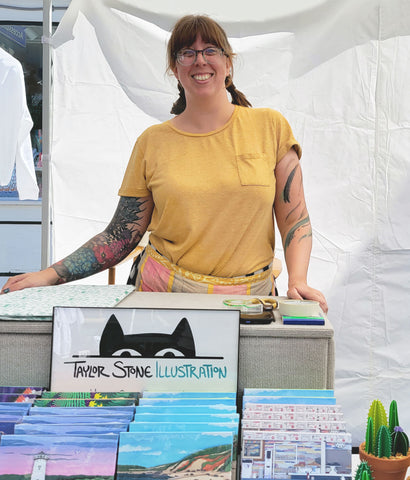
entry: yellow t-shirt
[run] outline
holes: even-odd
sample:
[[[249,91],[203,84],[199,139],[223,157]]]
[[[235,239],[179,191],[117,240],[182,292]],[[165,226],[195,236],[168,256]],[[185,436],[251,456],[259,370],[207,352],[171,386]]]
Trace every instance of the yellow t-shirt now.
[[[294,146],[300,158],[301,150],[286,120],[279,112],[265,108],[248,108],[236,106],[232,117],[223,127],[205,134],[194,134],[181,131],[175,128],[170,121],[150,127],[141,134],[135,145],[119,192],[121,196],[141,197],[153,194],[154,208],[151,222],[148,228],[152,245],[173,263],[193,272],[223,277],[240,276],[257,270],[269,264],[273,259],[275,239],[273,217],[273,206],[275,195],[275,165]]]

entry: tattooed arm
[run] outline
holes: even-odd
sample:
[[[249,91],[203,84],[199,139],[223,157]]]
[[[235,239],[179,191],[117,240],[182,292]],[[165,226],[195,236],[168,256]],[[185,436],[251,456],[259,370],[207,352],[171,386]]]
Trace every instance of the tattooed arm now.
[[[319,301],[323,310],[327,312],[326,300],[321,292],[310,287],[307,283],[307,274],[312,245],[312,233],[310,221],[305,201],[303,188],[302,175],[298,157],[293,147],[281,160],[277,165],[275,170],[276,180],[276,193],[274,205],[274,211],[278,227],[281,234],[288,274],[288,297],[295,299],[307,299]]]
[[[120,197],[117,208],[111,221],[104,231],[96,235],[73,253],[42,271],[23,274],[10,278],[2,289],[2,293],[23,289],[29,287],[60,284],[87,277],[115,265],[125,258],[139,243],[150,222],[153,208],[153,203],[151,195],[146,197]]]

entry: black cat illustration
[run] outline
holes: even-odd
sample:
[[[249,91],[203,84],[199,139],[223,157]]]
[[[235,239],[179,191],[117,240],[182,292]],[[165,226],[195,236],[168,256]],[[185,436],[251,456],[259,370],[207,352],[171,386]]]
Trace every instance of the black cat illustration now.
[[[114,314],[112,314],[107,323],[102,334],[100,342],[100,357],[107,357],[117,356],[126,357],[138,357],[142,358],[163,357],[179,357],[196,358],[196,353],[194,340],[190,326],[186,318],[182,318],[172,334],[153,333],[133,334],[125,335],[122,328]]]

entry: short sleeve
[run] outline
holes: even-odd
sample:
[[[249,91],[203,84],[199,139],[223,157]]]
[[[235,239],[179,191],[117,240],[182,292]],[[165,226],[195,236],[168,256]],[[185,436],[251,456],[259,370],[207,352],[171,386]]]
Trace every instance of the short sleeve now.
[[[139,197],[148,196],[150,193],[146,183],[146,167],[144,155],[144,150],[140,137],[136,142],[132,151],[123,179],[121,186],[118,193],[120,196],[135,197]]]
[[[293,146],[300,160],[302,154],[302,150],[300,145],[297,141],[294,136],[291,128],[287,120],[283,115],[279,114],[277,121],[277,162],[279,162],[289,151]]]

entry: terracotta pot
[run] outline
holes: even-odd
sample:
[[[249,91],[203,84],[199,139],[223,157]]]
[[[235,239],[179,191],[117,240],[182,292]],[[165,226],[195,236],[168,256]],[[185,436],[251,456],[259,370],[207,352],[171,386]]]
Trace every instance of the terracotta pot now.
[[[404,480],[408,468],[410,464],[410,449],[407,456],[387,458],[380,458],[367,453],[364,449],[365,443],[363,442],[359,447],[359,454],[360,460],[365,460],[371,468],[374,480]]]

